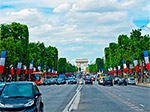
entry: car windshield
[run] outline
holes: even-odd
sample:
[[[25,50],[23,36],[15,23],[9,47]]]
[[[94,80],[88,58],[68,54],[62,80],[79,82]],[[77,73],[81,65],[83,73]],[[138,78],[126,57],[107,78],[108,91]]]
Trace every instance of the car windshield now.
[[[113,80],[109,77],[105,78],[106,82],[108,80]]]
[[[67,80],[75,80],[75,78],[70,78]]]
[[[1,88],[5,86],[5,83],[0,83],[0,88]]]
[[[32,84],[7,84],[4,88],[1,94],[2,99],[3,98],[16,97],[32,97],[33,95],[33,91],[32,87],[33,89]]]

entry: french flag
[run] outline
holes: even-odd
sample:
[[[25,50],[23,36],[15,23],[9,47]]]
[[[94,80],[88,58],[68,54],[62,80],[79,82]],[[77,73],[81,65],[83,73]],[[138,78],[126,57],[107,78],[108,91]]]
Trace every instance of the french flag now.
[[[145,50],[144,52],[143,50],[144,56],[144,57],[146,65],[147,70],[150,70],[150,67],[148,54],[147,50]]]
[[[131,73],[133,68],[132,62],[131,64],[130,62],[129,69],[129,73]]]
[[[24,68],[24,73],[27,74],[27,69],[25,65],[23,66]]]
[[[17,74],[19,75],[21,73],[21,69],[22,61],[20,61],[17,66]]]
[[[4,68],[6,55],[6,51],[1,51],[1,55],[0,64],[0,73],[3,73],[4,72]]]
[[[36,72],[36,68],[34,66],[33,71],[34,72]]]
[[[14,71],[13,66],[11,63],[10,68],[11,75],[14,75]]]
[[[116,74],[116,67],[114,67],[114,74]]]
[[[118,66],[118,74],[122,73],[121,68],[122,67]]]
[[[137,64],[138,66],[138,61],[133,58],[135,69],[135,71],[138,71],[138,67]]]
[[[38,70],[40,73],[41,69],[41,62],[39,67],[38,65]]]
[[[31,63],[30,62],[29,70],[29,74],[33,73],[32,72],[33,66],[33,61],[34,63],[33,59]]]
[[[123,61],[122,60],[124,69],[123,71],[126,73],[128,72],[127,66],[125,62]]]
[[[44,65],[45,70],[44,70],[43,74],[46,75],[46,65]]]
[[[50,75],[51,68],[49,68],[48,71],[47,75]]]

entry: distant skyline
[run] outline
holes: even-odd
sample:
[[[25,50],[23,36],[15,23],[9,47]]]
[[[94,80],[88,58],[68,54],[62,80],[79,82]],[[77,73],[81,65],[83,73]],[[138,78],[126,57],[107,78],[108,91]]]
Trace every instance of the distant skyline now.
[[[29,42],[44,42],[46,46],[50,46],[49,45],[57,47],[59,52],[59,58],[66,57],[68,61],[75,65],[75,59],[83,58],[88,59],[90,64],[93,63],[99,56],[100,58],[104,57],[104,48],[108,46],[110,42],[116,42],[117,44],[117,39],[120,34],[126,34],[129,36],[132,29],[138,29],[144,25],[150,28],[150,4],[149,0],[28,0],[0,0],[0,24],[6,23],[10,24],[13,22],[18,22],[22,24],[26,24],[29,29]],[[142,28],[142,35],[150,34],[150,30],[146,28]]]

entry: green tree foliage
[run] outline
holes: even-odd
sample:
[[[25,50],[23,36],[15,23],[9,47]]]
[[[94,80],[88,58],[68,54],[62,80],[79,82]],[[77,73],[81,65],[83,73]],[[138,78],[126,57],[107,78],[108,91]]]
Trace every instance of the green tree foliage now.
[[[96,58],[97,71],[98,73],[100,69],[101,73],[103,68],[104,71],[104,60],[100,58]]]
[[[123,66],[122,65],[122,60],[124,60],[127,64],[128,68],[129,67],[129,63],[132,62],[133,64],[133,58],[132,56],[135,55],[135,57],[134,58],[138,60],[139,62],[143,59],[144,59],[143,49],[144,50],[148,50],[148,54],[150,55],[150,39],[149,35],[146,35],[142,36],[140,31],[138,30],[132,30],[130,37],[129,37],[126,35],[119,35],[118,39],[118,43],[110,43],[108,48],[107,46],[104,51],[105,53],[105,66],[106,68],[111,67]]]

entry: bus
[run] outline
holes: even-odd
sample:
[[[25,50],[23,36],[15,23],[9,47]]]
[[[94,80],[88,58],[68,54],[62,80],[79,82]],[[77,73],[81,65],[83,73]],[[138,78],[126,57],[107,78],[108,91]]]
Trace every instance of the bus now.
[[[105,73],[98,73],[98,80],[101,78],[107,77],[107,74]]]
[[[32,73],[31,73],[30,77],[30,81],[33,82],[34,82],[38,85],[40,85],[44,84],[44,74],[41,72],[34,72]]]

